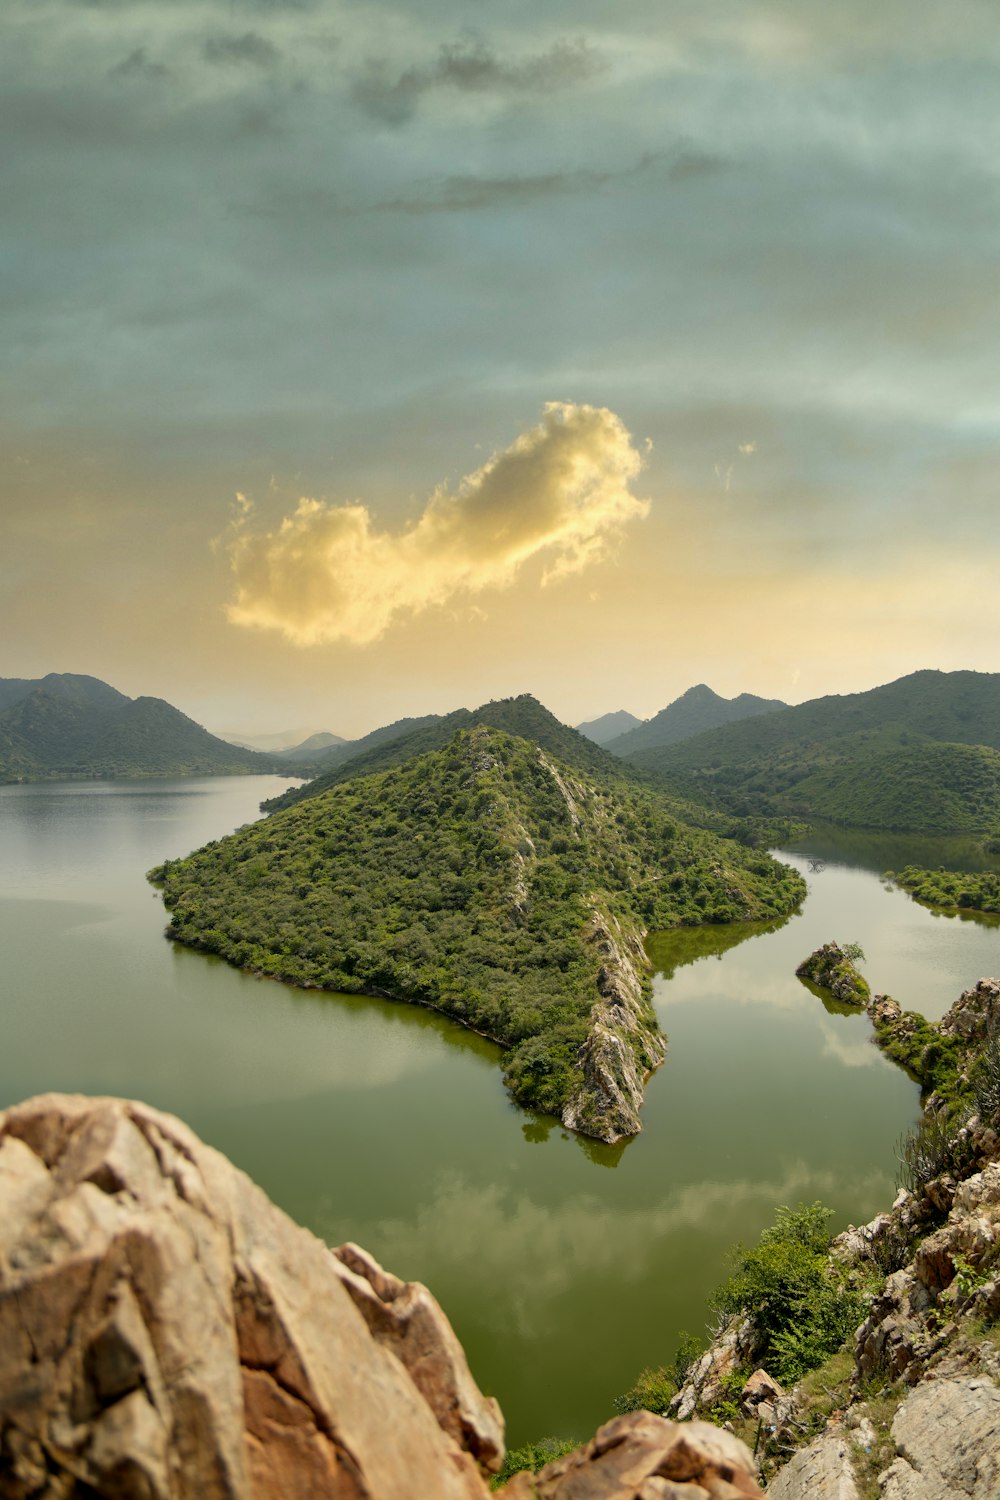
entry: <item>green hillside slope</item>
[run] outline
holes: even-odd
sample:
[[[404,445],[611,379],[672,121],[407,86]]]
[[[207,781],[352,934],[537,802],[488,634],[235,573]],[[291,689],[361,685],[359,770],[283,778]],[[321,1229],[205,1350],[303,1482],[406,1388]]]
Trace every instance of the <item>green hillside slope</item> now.
[[[933,832],[991,829],[997,821],[996,752],[1000,745],[1000,674],[924,671],[862,694],[823,698],[714,730],[683,743],[635,753],[629,762],[676,791],[739,815],[781,813],[832,818],[864,827]]]
[[[217,739],[164,700],[145,697],[133,700],[97,679],[71,674],[51,674],[45,679],[0,681],[0,703],[6,704],[0,711],[0,780],[28,780],[57,776],[105,776],[273,773],[280,763],[269,756],[237,747]]]
[[[637,1130],[644,1076],[663,1056],[664,1045],[649,1002],[648,966],[640,939],[645,929],[693,923],[772,918],[792,910],[805,893],[800,877],[771,858],[677,823],[661,795],[580,771],[536,744],[481,723],[453,732],[448,744],[395,767],[332,787],[153,873],[172,916],[168,935],[250,970],[310,986],[371,993],[433,1005],[506,1047],[505,1079],[524,1105],[559,1114],[569,1127],[612,1141]]]
[[[457,730],[483,724],[529,739],[574,767],[618,780],[637,781],[637,773],[579,732],[563,724],[529,693],[517,697],[492,701],[474,710],[459,709],[443,717],[433,716],[425,720],[404,720],[371,733],[366,750],[339,759],[306,785],[294,788],[261,804],[269,813],[311,798],[349,779],[381,771],[447,744]],[[411,726],[396,734],[400,724]]]

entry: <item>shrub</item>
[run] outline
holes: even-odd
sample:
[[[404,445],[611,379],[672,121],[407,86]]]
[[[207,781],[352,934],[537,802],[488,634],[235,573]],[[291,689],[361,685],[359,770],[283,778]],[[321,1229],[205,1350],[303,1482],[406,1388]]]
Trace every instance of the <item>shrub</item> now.
[[[716,1290],[711,1302],[722,1313],[749,1318],[755,1334],[755,1357],[784,1384],[792,1383],[837,1350],[859,1322],[868,1298],[864,1292],[848,1286],[845,1275],[829,1265],[827,1254],[830,1236],[827,1224],[833,1212],[818,1202],[795,1209],[779,1208],[774,1225],[765,1230],[755,1248],[736,1247],[733,1274]]]
[[[503,1466],[491,1480],[491,1490],[496,1490],[516,1473],[526,1470],[536,1472],[553,1460],[573,1450],[577,1445],[576,1440],[549,1436],[507,1452]]]
[[[678,1383],[672,1372],[664,1367],[644,1369],[632,1387],[621,1395],[614,1397],[612,1404],[616,1412],[623,1413],[644,1409],[656,1414],[665,1415],[678,1389]]]
[[[984,1122],[992,1123],[1000,1113],[1000,1029],[991,1024],[970,1077],[970,1083],[977,1113]]]
[[[918,1195],[935,1178],[947,1172],[961,1172],[968,1150],[959,1139],[959,1132],[969,1117],[969,1111],[961,1107],[925,1111],[918,1125],[897,1142],[896,1152],[900,1165],[897,1175],[897,1187],[901,1186]]]

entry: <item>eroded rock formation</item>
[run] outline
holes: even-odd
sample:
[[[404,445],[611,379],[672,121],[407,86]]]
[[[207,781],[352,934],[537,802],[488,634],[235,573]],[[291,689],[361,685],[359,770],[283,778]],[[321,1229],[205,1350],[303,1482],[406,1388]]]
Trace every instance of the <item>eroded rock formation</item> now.
[[[581,1079],[562,1111],[562,1123],[570,1128],[612,1143],[640,1132],[639,1110],[643,1101],[645,1080],[651,1070],[662,1062],[666,1052],[666,1039],[658,1029],[644,988],[644,975],[649,963],[636,933],[625,934],[616,918],[594,907],[586,941],[600,958],[597,986],[601,997],[592,1007],[587,1035],[576,1060]]]
[[[409,1495],[480,1500],[488,1493],[477,1459],[495,1469],[503,1456],[499,1409],[477,1391],[445,1317],[423,1288],[406,1287],[346,1250],[343,1261],[278,1210],[248,1179],[177,1120],[136,1103],[47,1095],[0,1114],[0,1491],[7,1500],[60,1500],[85,1494],[158,1500],[316,1500],[396,1500]],[[368,1297],[381,1305],[377,1317],[358,1310]]]

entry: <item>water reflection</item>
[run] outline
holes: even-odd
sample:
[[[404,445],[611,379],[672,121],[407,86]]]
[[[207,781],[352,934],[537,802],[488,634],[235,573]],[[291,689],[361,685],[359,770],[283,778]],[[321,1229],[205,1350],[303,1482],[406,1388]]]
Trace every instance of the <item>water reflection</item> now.
[[[870,984],[929,1014],[997,965],[997,928],[941,921],[877,878],[900,854],[850,868],[829,850],[823,871],[809,873],[804,848],[782,856],[806,870],[811,892],[800,914],[784,921],[651,936],[656,1005],[670,1041],[666,1062],[649,1082],[641,1136],[613,1148],[572,1135],[556,1121],[519,1111],[502,1089],[499,1048],[432,1011],[395,1002],[306,991],[243,975],[222,961],[165,942],[163,906],[144,881],[145,870],[253,818],[259,800],[287,783],[241,778],[191,784],[0,788],[0,940],[5,960],[0,1105],[49,1088],[134,1095],[179,1114],[247,1171],[292,1215],[329,1240],[358,1239],[401,1275],[427,1280],[454,1322],[480,1383],[500,1397],[514,1444],[544,1432],[591,1433],[641,1368],[667,1359],[681,1328],[699,1330],[734,1239],[754,1240],[780,1204],[824,1198],[843,1222],[865,1220],[892,1199],[896,1139],[916,1116],[918,1090],[872,1046],[866,1016],[836,1014],[797,980],[795,966],[831,937],[863,944]]]

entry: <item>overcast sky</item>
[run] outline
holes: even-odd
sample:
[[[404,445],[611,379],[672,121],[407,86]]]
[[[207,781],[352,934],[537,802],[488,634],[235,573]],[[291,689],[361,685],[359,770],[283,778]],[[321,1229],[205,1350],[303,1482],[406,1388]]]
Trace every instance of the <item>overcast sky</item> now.
[[[363,0],[3,0],[0,10],[2,305],[0,676],[87,671],[130,693],[164,696],[215,730],[327,729],[349,736],[396,718],[530,690],[570,723],[622,706],[648,716],[695,682],[792,700],[873,686],[920,667],[997,669],[1000,433],[1000,26],[995,0],[712,0],[493,0]]]

